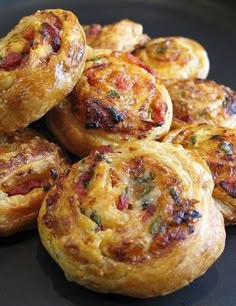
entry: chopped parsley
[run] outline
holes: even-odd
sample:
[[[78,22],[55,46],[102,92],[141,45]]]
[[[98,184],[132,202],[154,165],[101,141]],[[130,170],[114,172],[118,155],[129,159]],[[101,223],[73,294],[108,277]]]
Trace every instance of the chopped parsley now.
[[[90,216],[90,219],[93,221],[100,227],[102,226],[101,218],[97,213],[95,210],[93,211],[92,212]]]
[[[115,97],[119,98],[120,96],[120,94],[115,90],[112,89],[108,91],[108,96],[113,99],[113,98],[117,98]]]
[[[101,60],[101,57],[95,57],[88,60],[94,62],[96,63]]]
[[[161,224],[161,216],[159,215],[150,226],[149,229],[149,233],[153,235],[156,235],[159,231]]]
[[[195,146],[194,145],[197,143],[197,137],[198,136],[194,135],[190,138],[191,145]]]
[[[167,50],[167,46],[158,45],[156,48],[156,52],[157,54],[161,54],[165,52]]]
[[[174,187],[171,187],[169,190],[169,192],[171,196],[174,201],[178,206],[181,205],[181,201],[179,197],[179,195],[177,191]]]
[[[145,187],[142,192],[141,197],[141,198],[145,196],[151,192],[154,188],[154,186],[147,186],[149,187]]]

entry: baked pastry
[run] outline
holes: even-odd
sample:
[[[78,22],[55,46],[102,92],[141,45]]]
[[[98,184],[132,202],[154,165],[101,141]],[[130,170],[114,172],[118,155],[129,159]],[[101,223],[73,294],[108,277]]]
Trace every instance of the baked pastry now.
[[[29,129],[22,130],[10,133],[0,136],[0,235],[6,236],[23,230],[35,224],[40,206],[45,195],[58,176],[68,167],[68,161],[63,155],[59,147],[45,139],[34,131]]]
[[[131,52],[136,48],[145,44],[150,38],[145,34],[143,34],[143,28],[141,24],[132,21],[128,19],[124,19],[117,22],[103,26],[103,27],[99,24],[87,25],[83,26],[86,36],[87,44],[93,48],[111,49],[116,51]]]
[[[0,133],[12,131],[26,126],[41,117],[50,109],[62,100],[72,90],[79,78],[83,69],[85,60],[85,37],[84,32],[78,21],[77,17],[71,12],[58,9],[52,10],[38,11],[33,15],[22,18],[15,28],[0,40]]]
[[[231,128],[236,128],[236,92],[235,92],[227,87],[218,84],[213,81],[200,79],[190,79],[188,80],[181,80],[167,86],[173,105],[173,117],[172,128],[180,128],[180,127],[192,124],[203,124],[201,123]]]
[[[151,67],[156,71],[158,76],[165,84],[169,84],[176,80],[179,80],[193,78],[201,78],[205,79],[207,77],[209,70],[209,61],[206,50],[197,42],[191,39],[182,37],[163,37],[154,39],[148,42],[146,46],[135,51],[135,55],[139,57],[142,61]]]
[[[225,236],[223,217],[214,204],[211,194],[214,185],[208,167],[198,154],[173,145],[151,141],[136,141],[124,145],[111,152],[110,147],[103,147],[72,166],[70,172],[60,178],[47,195],[40,210],[38,221],[40,236],[43,244],[49,253],[64,271],[67,278],[95,291],[122,294],[137,297],[148,297],[170,293],[186,285],[205,272],[220,255],[224,248]]]
[[[168,93],[166,89],[157,79],[150,68],[141,62],[140,60],[129,53],[115,52],[102,56],[90,58],[86,63],[85,69],[82,76],[76,85],[71,95],[65,99],[62,103],[49,112],[47,116],[48,126],[60,141],[69,151],[82,157],[88,155],[90,151],[99,146],[111,144],[118,145],[124,142],[144,138],[151,139],[155,139],[167,133],[170,127],[172,119],[172,104]]]
[[[164,139],[164,141],[182,145],[189,150],[196,150],[207,163],[211,171],[215,186],[213,193],[214,198],[224,216],[226,224],[232,224],[236,223],[236,129],[227,129],[219,127],[204,125],[198,126],[189,126],[170,132]]]

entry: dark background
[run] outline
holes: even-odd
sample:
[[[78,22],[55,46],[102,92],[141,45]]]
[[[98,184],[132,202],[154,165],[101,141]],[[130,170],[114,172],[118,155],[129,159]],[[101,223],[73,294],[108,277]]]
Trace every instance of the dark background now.
[[[226,248],[223,254],[204,276],[194,281],[191,285],[168,296],[142,300],[111,295],[103,295],[92,292],[67,281],[59,267],[52,261],[41,245],[36,231],[20,234],[10,238],[0,238],[0,306],[70,306],[74,305],[87,306],[101,305],[106,306],[116,306],[120,305],[135,306],[236,306],[236,227],[228,227]],[[186,36],[197,40],[203,44],[207,50],[210,58],[211,68],[209,77],[219,82],[230,86],[236,89],[236,16],[235,1],[181,0],[78,0],[71,1],[33,0],[24,1],[16,0],[0,1],[0,36],[6,34],[18,21],[23,16],[32,13],[38,9],[54,8],[58,7],[73,10],[83,24],[94,23],[104,23],[113,22],[123,18],[129,18],[143,24],[145,32],[154,37],[172,35]]]

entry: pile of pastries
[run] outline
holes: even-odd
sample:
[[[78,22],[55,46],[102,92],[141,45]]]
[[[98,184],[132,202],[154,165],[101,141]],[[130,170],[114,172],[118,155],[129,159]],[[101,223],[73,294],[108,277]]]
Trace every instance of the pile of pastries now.
[[[106,293],[114,293],[143,298],[167,294],[185,286],[204,273],[222,253],[225,245],[225,225],[236,224],[236,93],[228,87],[206,79],[209,71],[209,61],[206,50],[197,41],[182,37],[160,37],[152,39],[144,33],[142,25],[127,19],[104,26],[97,24],[81,26],[77,18],[72,12],[55,9],[36,12],[32,15],[22,18],[15,28],[0,40],[0,235],[7,236],[32,227],[37,223],[42,244],[63,270],[68,279],[93,290]],[[34,126],[42,128],[41,132],[32,128],[32,122]]]

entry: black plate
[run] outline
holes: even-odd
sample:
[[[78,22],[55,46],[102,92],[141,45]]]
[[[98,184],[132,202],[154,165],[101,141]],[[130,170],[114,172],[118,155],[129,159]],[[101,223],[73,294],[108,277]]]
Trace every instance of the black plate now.
[[[205,275],[195,281],[191,285],[168,296],[142,300],[112,295],[104,295],[95,293],[67,281],[59,267],[55,264],[41,246],[36,230],[13,237],[0,239],[0,306],[42,306],[89,305],[115,306],[119,305],[138,306],[236,306],[236,227],[228,227],[226,249],[220,258],[209,270]],[[47,1],[38,0],[24,1],[0,0],[0,35],[5,35],[17,22],[23,16],[31,13],[38,9],[52,8],[59,7],[74,11],[79,17],[81,23],[109,23],[127,17],[142,23],[146,32],[152,36],[180,35],[190,37],[199,41],[206,47],[211,61],[211,67],[210,78],[234,88],[236,87],[236,59],[235,55],[236,45],[235,32],[236,26],[235,9],[226,2],[215,1],[155,0],[83,0]]]

